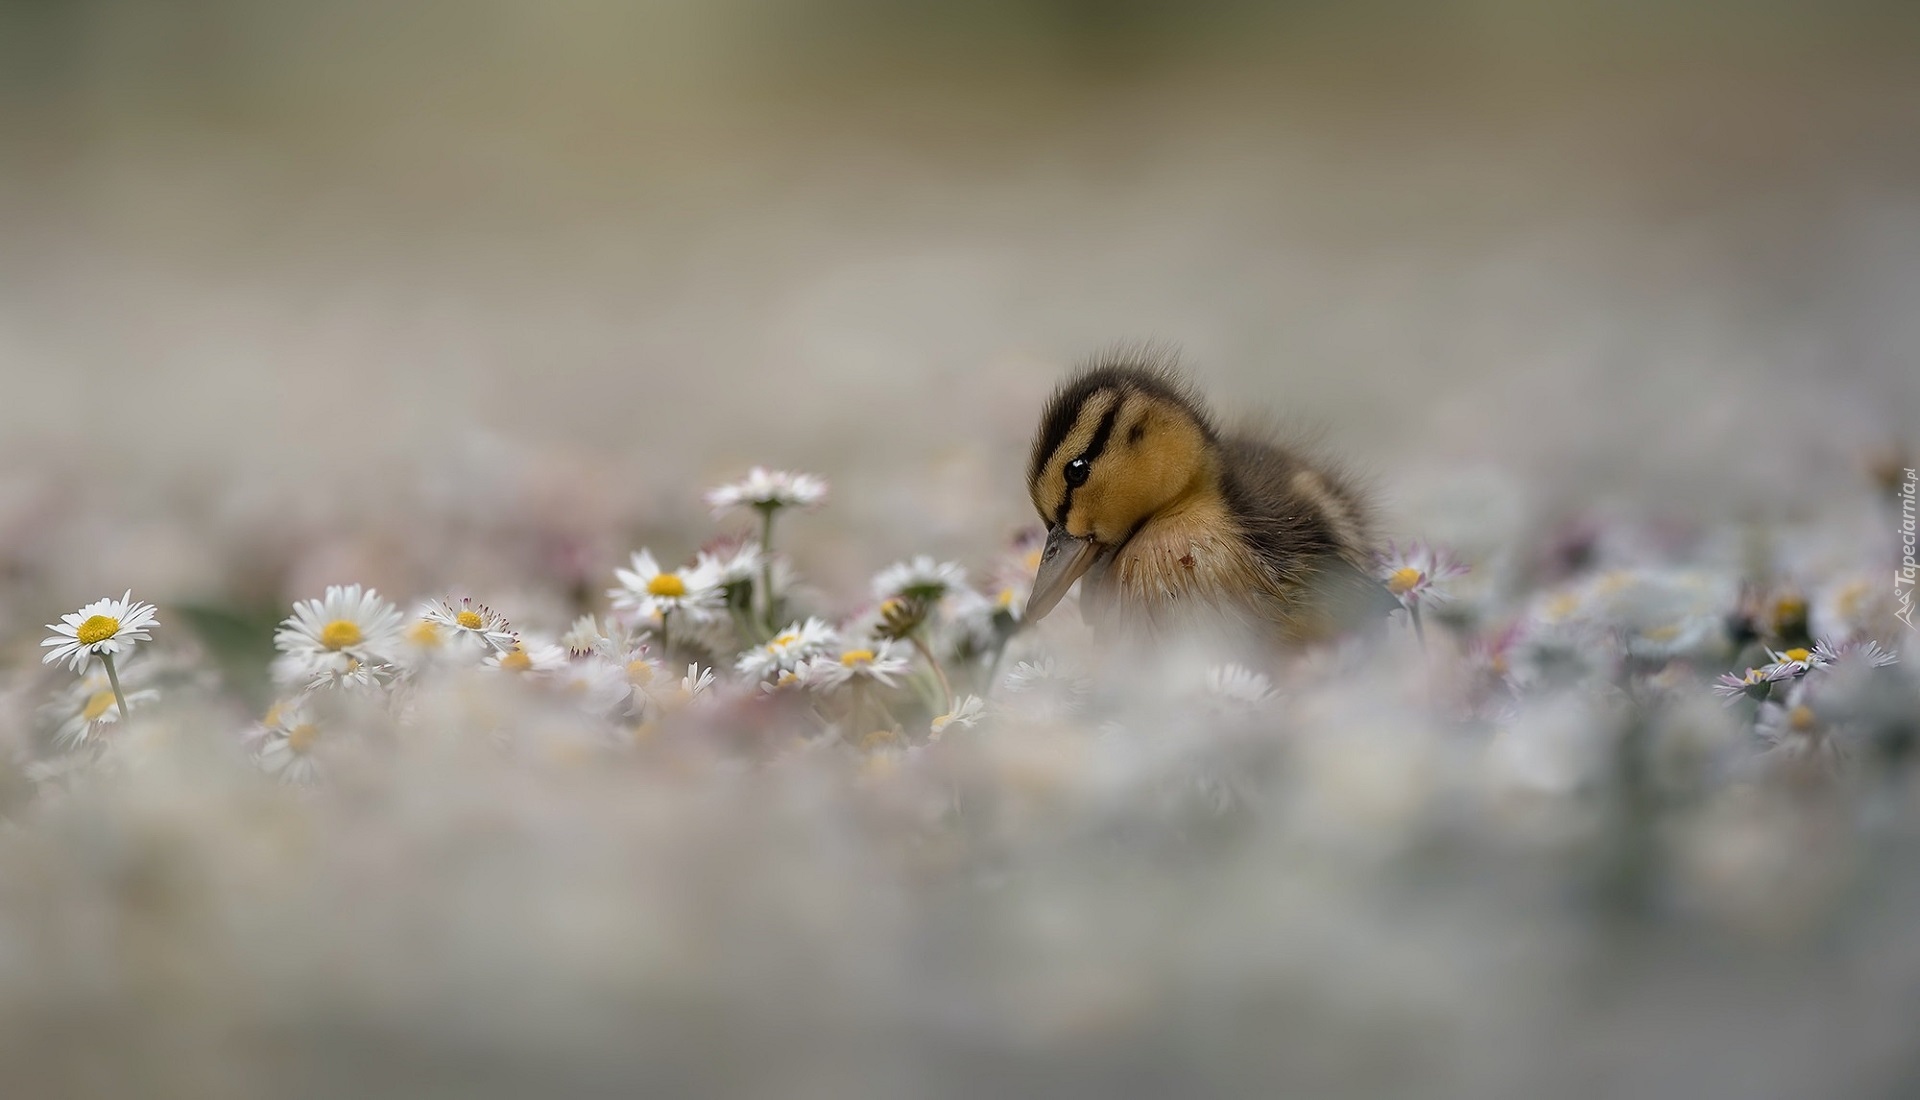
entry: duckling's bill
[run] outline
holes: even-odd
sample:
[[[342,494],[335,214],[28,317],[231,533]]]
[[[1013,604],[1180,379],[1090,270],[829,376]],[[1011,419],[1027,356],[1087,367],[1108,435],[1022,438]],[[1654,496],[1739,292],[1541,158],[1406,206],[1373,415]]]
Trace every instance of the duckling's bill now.
[[[1023,615],[1023,622],[1037,622],[1054,608],[1078,579],[1095,563],[1100,547],[1092,537],[1074,537],[1068,533],[1063,523],[1051,529],[1042,551],[1040,564]]]

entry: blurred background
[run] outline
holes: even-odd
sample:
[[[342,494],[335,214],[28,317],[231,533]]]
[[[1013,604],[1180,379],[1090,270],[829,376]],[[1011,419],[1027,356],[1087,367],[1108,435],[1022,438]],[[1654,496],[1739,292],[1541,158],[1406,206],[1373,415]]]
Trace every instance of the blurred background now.
[[[11,481],[53,473],[119,500],[123,522],[144,507],[230,507],[243,487],[279,516],[320,509],[338,529],[380,500],[408,500],[453,466],[560,461],[665,526],[698,518],[697,490],[760,460],[828,474],[855,561],[816,551],[806,565],[844,580],[908,549],[965,552],[1027,517],[1020,470],[1038,403],[1064,368],[1118,339],[1172,342],[1221,403],[1311,424],[1389,489],[1396,529],[1417,528],[1436,472],[1520,472],[1554,498],[1791,511],[1830,477],[1852,477],[1858,446],[1913,430],[1920,407],[1920,18],[1903,2],[1196,2],[805,0],[343,2],[7,0],[0,14],[0,432]],[[105,555],[78,586],[180,590],[217,583],[212,573],[153,551],[134,564]],[[39,499],[16,483],[4,499],[16,517]]]

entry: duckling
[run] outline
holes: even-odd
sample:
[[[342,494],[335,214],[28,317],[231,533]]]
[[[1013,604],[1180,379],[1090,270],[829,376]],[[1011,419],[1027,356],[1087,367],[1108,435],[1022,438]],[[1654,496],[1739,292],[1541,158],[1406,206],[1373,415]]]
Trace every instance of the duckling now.
[[[1294,449],[1250,434],[1222,432],[1194,388],[1170,364],[1149,356],[1124,353],[1108,356],[1067,379],[1046,403],[1034,440],[1027,478],[1032,502],[1049,530],[1024,618],[1033,623],[1053,609],[1076,580],[1082,580],[1081,614],[1095,630],[1152,638],[1176,633],[1293,648],[1335,636],[1353,624],[1383,617],[1397,603],[1369,571],[1374,531],[1368,502],[1350,479]]]

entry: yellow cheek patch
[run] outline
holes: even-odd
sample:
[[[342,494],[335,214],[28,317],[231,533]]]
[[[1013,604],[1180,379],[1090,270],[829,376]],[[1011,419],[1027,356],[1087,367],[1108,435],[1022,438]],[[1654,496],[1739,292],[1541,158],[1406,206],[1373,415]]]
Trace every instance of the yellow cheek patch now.
[[[1151,397],[1137,399],[1145,407],[1127,428],[1119,428],[1100,461],[1097,479],[1075,495],[1068,529],[1075,534],[1090,533],[1103,541],[1114,542],[1180,497],[1208,465],[1204,437],[1185,417],[1168,415],[1153,406]],[[1127,445],[1134,427],[1144,427],[1145,435],[1137,444]]]

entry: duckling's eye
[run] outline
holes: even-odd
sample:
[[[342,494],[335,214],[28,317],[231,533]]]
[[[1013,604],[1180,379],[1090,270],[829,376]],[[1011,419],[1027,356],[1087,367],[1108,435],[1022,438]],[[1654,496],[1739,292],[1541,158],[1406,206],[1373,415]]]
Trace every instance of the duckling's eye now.
[[[1063,473],[1065,480],[1070,487],[1078,487],[1084,484],[1089,478],[1090,466],[1085,458],[1076,458],[1067,464]]]

